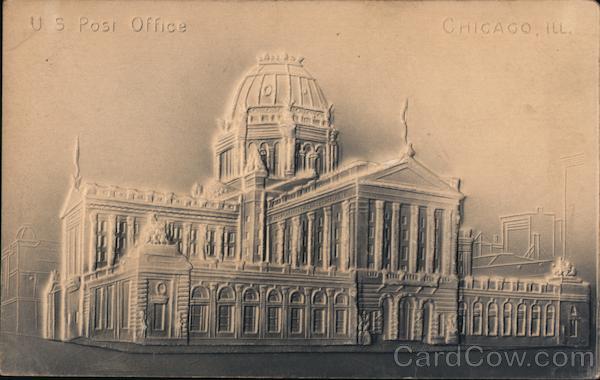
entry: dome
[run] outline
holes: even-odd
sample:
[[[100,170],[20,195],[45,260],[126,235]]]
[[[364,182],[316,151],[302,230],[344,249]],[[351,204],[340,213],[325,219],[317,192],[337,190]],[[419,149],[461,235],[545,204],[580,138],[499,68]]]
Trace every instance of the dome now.
[[[323,112],[325,117],[330,106],[316,80],[303,66],[303,58],[284,54],[278,55],[267,54],[258,58],[258,63],[242,80],[234,96],[231,117],[233,119],[243,116],[250,109],[256,108],[289,107],[299,108],[311,111]]]

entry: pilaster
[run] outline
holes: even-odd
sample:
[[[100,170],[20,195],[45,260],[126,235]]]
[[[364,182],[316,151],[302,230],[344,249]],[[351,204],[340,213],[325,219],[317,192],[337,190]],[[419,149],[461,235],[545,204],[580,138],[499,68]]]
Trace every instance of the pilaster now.
[[[397,203],[393,203],[392,206],[391,235],[390,243],[391,247],[390,251],[391,253],[391,271],[398,271],[399,239],[400,213],[400,205]]]
[[[375,230],[374,253],[374,264],[376,270],[381,270],[382,268],[383,239],[383,225],[384,211],[383,213],[384,206],[384,202],[378,199],[375,203]]]
[[[323,269],[328,270],[330,266],[331,262],[331,255],[330,238],[331,212],[332,214],[331,206],[325,206],[323,210],[323,248],[322,246],[323,253],[322,258],[323,256]]]
[[[417,269],[417,256],[418,228],[418,219],[419,209],[418,205],[410,205],[410,220],[409,237],[410,241],[409,246],[409,272],[415,273]]]

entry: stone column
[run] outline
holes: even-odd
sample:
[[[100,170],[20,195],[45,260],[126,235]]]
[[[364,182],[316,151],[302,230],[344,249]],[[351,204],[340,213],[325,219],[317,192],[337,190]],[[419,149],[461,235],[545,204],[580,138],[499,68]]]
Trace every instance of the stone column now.
[[[454,210],[451,210],[448,212],[449,216],[448,215],[451,226],[450,235],[450,273],[456,276],[457,272],[457,265],[458,243],[458,231],[460,219],[458,213],[458,209]],[[469,276],[470,274],[470,268],[469,270]]]
[[[356,203],[351,203],[349,209],[348,237],[349,241],[348,253],[349,257],[348,261],[349,263],[349,268],[355,268],[357,264],[356,263],[355,245],[356,237]]]
[[[281,320],[281,327],[282,329],[281,334],[284,340],[288,337],[288,333],[289,327],[288,329],[289,309],[289,288],[284,285],[281,289],[282,297],[283,297],[282,301]]]
[[[182,254],[188,257],[190,256],[190,241],[191,227],[191,223],[185,223],[183,226],[182,247]]]
[[[258,333],[260,338],[264,338],[267,329],[267,325],[268,321],[267,320],[268,316],[266,304],[267,291],[268,287],[267,285],[259,285],[259,309],[257,317],[258,323]]]
[[[453,260],[453,256],[452,243],[452,231],[451,210],[447,209],[444,209],[443,214],[443,227],[442,262],[442,274],[452,274],[453,261],[455,262],[455,259]],[[456,267],[455,263],[454,267]]]
[[[91,212],[89,216],[90,218],[90,238],[89,243],[90,243],[88,255],[88,265],[89,271],[94,271],[96,268],[96,248],[97,240],[96,242],[97,237],[96,233],[97,227],[97,212]]]
[[[200,224],[198,229],[197,244],[197,252],[198,256],[202,258],[202,260],[206,260],[206,243],[207,225],[205,224]]]
[[[435,208],[431,207],[427,207],[426,216],[426,246],[425,253],[426,251],[425,259],[425,271],[428,273],[434,273],[434,262],[435,232],[435,220],[434,218]]]
[[[304,297],[305,301],[304,306],[305,304],[303,323],[304,323],[303,328],[303,334],[305,338],[310,338],[312,335],[311,323],[312,319],[312,296],[313,288],[309,287],[304,287]]]
[[[294,216],[292,219],[292,228],[291,251],[291,268],[298,268],[298,255],[300,238],[300,216]]]
[[[134,240],[135,226],[135,218],[132,216],[127,216],[126,223],[126,249],[125,253],[129,251],[133,248],[135,244]]]
[[[235,338],[239,338],[242,334],[243,330],[243,307],[242,303],[243,291],[243,285],[239,284],[235,284],[235,304],[234,309],[232,315],[232,321],[234,329],[234,334]]]
[[[349,266],[349,240],[350,236],[349,225],[349,214],[350,204],[348,200],[342,201],[341,212],[341,245],[340,266],[340,270],[344,271],[348,270]]]
[[[108,217],[108,231],[107,244],[107,267],[111,267],[114,262],[114,255],[115,237],[116,219],[116,215],[112,214]]]
[[[417,257],[418,229],[418,223],[419,209],[418,205],[410,205],[410,220],[409,237],[410,241],[409,248],[409,272],[415,273],[417,269]]]
[[[284,249],[284,244],[285,220],[284,220],[277,222],[277,229],[278,233],[277,240],[278,241],[277,248],[277,260],[279,264],[283,265],[284,263],[285,254]]]
[[[328,270],[330,266],[331,261],[330,257],[331,253],[330,240],[330,235],[331,213],[332,213],[331,206],[327,206],[322,210],[324,211],[323,216],[323,245],[322,249],[323,267],[324,270]]]
[[[316,212],[312,211],[307,214],[307,232],[308,236],[307,241],[307,264],[310,269],[314,266],[313,258],[314,260],[313,253],[313,240],[315,213]]]
[[[209,329],[208,333],[209,337],[216,337],[216,320],[218,317],[217,302],[217,295],[218,283],[209,283],[210,294],[210,298],[208,314],[209,322]]]
[[[223,226],[217,226],[215,233],[216,245],[215,243],[216,248],[216,252],[215,256],[221,261],[223,260],[223,238],[224,230]]]
[[[394,202],[392,205],[391,234],[390,244],[391,246],[390,252],[391,252],[390,258],[391,260],[391,271],[397,271],[398,269],[399,242],[400,210],[400,204]]]
[[[383,239],[383,221],[384,215],[383,210],[384,206],[384,202],[380,200],[376,200],[375,203],[376,210],[375,213],[375,230],[374,253],[374,260],[375,270],[381,270],[382,268]]]
[[[326,313],[325,318],[326,334],[328,338],[333,338],[335,331],[335,315],[334,306],[335,298],[334,300],[335,293],[335,289],[328,288],[326,291],[327,296]]]

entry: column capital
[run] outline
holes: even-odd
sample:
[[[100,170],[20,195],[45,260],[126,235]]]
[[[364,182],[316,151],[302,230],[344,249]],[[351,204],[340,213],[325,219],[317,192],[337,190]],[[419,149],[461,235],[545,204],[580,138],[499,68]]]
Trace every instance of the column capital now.
[[[307,217],[310,222],[311,220],[311,222],[315,220],[315,211],[311,211],[307,213]]]
[[[332,212],[331,206],[329,205],[324,207],[323,208],[324,213],[326,216],[330,216]]]

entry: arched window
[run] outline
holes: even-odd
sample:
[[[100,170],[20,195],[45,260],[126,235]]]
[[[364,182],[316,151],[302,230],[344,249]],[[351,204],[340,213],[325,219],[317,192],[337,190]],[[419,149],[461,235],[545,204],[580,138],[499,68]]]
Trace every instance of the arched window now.
[[[279,142],[275,142],[273,146],[272,165],[271,169],[271,173],[275,176],[279,176]]]
[[[458,330],[459,334],[464,335],[465,335],[466,331],[466,306],[465,302],[461,301],[460,301],[458,305]]]
[[[203,286],[198,286],[193,289],[191,293],[190,306],[190,333],[206,333],[208,330],[208,323],[210,294],[208,289]]]
[[[233,311],[234,307],[235,295],[234,291],[229,287],[224,287],[219,291],[218,296],[218,309],[217,328],[217,332],[222,333],[233,333]]]
[[[313,295],[312,310],[312,333],[317,335],[321,335],[326,333],[326,308],[327,298],[324,292],[318,291]]]
[[[527,319],[526,311],[527,309],[525,304],[522,303],[518,305],[517,310],[517,316],[516,325],[517,335],[520,336],[525,336],[526,334],[526,317]]]
[[[274,289],[268,293],[267,300],[267,333],[274,334],[281,332],[281,305],[282,299],[281,294],[278,290]]]
[[[249,287],[244,294],[243,301],[243,330],[244,334],[255,334],[258,332],[259,308],[259,297],[257,292],[253,289]]]
[[[347,321],[348,317],[348,296],[340,292],[335,298],[334,308],[335,318],[335,331],[334,329],[336,335],[346,335],[348,331]]]
[[[475,302],[473,305],[473,312],[472,321],[473,331],[473,335],[481,335],[482,333],[482,303],[480,302]]]
[[[496,336],[498,333],[498,305],[494,302],[493,302],[488,305],[487,316],[487,327],[488,335],[492,336]]]
[[[571,306],[569,317],[569,336],[572,337],[578,337],[579,335],[579,325],[580,319],[578,311],[576,307],[577,306]]]
[[[554,336],[555,332],[555,306],[551,304],[546,305],[545,322],[545,335],[548,336]]]
[[[289,329],[291,334],[302,334],[303,330],[304,320],[304,296],[300,292],[296,291],[297,292],[292,293],[290,297],[289,317],[290,325]]]
[[[513,313],[512,308],[512,304],[508,302],[506,302],[503,306],[503,335],[506,336],[510,336],[512,331],[512,315]]]
[[[532,306],[531,317],[531,335],[534,336],[539,336],[540,334],[541,316],[541,307],[536,304]]]

